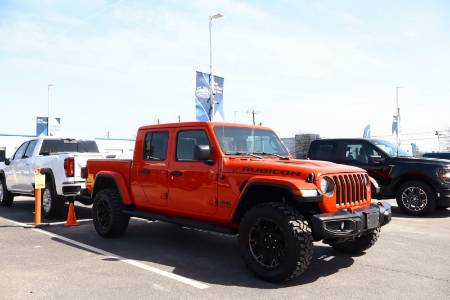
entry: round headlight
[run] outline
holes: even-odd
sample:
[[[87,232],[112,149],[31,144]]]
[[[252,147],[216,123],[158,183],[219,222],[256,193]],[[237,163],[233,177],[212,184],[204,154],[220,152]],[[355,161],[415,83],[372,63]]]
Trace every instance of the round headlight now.
[[[329,196],[333,195],[334,191],[334,184],[332,180],[328,177],[323,177],[320,181],[320,190],[321,190],[323,194],[325,194]]]

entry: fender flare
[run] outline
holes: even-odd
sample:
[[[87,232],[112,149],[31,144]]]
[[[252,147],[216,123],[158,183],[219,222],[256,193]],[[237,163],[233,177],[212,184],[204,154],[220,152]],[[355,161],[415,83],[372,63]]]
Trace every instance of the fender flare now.
[[[245,208],[246,204],[246,197],[250,191],[254,188],[258,186],[263,186],[277,188],[283,190],[289,194],[292,198],[292,200],[299,199],[303,198],[300,192],[300,189],[317,189],[317,187],[313,184],[300,179],[289,179],[285,177],[274,177],[256,176],[251,178],[241,186],[241,194],[237,205],[233,213],[232,219],[232,223],[238,223],[242,213]]]
[[[123,205],[132,205],[133,203],[131,198],[130,193],[125,180],[121,174],[117,172],[109,171],[101,171],[96,174],[93,186],[92,195],[92,199],[95,199],[96,194],[102,189],[99,185],[102,179],[112,180],[121,197]]]

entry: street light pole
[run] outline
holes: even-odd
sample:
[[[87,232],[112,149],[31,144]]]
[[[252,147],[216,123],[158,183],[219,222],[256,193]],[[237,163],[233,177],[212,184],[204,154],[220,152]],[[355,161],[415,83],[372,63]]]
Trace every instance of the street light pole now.
[[[441,149],[440,142],[440,135],[439,131],[436,131],[435,134],[437,136],[438,142],[438,151],[439,153]]]
[[[214,117],[215,111],[215,88],[213,70],[213,66],[212,45],[212,20],[220,18],[224,16],[221,12],[211,16],[209,16],[209,36],[210,56],[210,94],[211,112],[210,119],[212,122]]]
[[[50,91],[51,87],[54,87],[54,84],[48,84],[48,106],[47,123],[47,136],[51,135],[50,134]]]

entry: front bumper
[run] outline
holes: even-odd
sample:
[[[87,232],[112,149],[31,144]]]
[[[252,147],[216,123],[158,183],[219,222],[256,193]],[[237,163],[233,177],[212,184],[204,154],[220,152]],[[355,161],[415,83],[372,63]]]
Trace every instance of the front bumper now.
[[[354,238],[364,234],[366,232],[385,225],[390,222],[392,217],[391,206],[385,202],[380,202],[376,204],[372,204],[368,207],[357,209],[352,211],[344,210],[334,213],[329,213],[313,215],[312,220],[312,228],[313,234],[316,240],[327,239],[341,239]]]
[[[449,206],[450,204],[450,189],[439,189],[437,193],[437,201],[439,205],[444,206]]]

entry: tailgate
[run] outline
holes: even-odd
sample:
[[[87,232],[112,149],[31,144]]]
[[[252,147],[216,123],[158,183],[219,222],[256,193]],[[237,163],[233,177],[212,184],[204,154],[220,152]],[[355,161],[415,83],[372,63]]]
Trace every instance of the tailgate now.
[[[78,154],[74,154],[75,170],[75,177],[81,177],[81,168],[86,167],[87,161],[87,160],[92,159],[102,159],[104,158],[104,154],[100,153],[85,153],[87,154],[80,153],[76,153]]]

